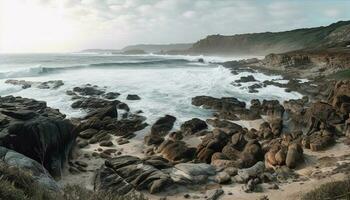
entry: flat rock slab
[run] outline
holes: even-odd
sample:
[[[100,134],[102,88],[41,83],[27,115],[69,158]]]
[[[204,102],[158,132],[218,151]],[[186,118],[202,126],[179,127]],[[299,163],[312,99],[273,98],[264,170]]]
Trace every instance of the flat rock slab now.
[[[203,175],[212,176],[216,174],[216,172],[215,168],[211,165],[203,163],[182,163],[175,165],[175,168],[191,176],[196,176]]]

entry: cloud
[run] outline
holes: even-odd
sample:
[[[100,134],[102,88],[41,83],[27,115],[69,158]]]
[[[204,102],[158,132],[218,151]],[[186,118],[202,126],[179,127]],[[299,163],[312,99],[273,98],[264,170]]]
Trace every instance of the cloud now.
[[[325,25],[340,20],[350,19],[350,13],[345,9],[350,7],[350,1],[334,0],[311,1],[293,0],[274,0],[270,1],[262,0],[222,0],[218,1],[210,0],[98,0],[12,0],[16,1],[26,1],[36,4],[42,8],[43,12],[48,9],[59,12],[64,21],[72,28],[72,34],[67,45],[67,50],[85,48],[120,48],[128,44],[143,43],[161,43],[194,42],[210,34],[223,34],[228,35],[240,33],[274,31],[279,31],[305,27]],[[55,49],[53,40],[52,45],[48,44],[51,49]],[[0,0],[1,1],[12,1],[10,0]]]

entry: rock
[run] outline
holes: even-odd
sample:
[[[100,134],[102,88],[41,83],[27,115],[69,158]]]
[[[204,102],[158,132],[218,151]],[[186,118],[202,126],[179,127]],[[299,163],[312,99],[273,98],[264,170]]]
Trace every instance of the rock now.
[[[248,192],[246,193],[253,192],[255,190],[256,186],[259,182],[259,179],[250,179],[242,188],[244,192]]]
[[[226,172],[229,176],[233,176],[237,175],[238,171],[238,169],[234,167],[229,167],[225,169],[224,168],[224,172]]]
[[[94,190],[101,191],[106,191],[110,192],[114,194],[123,195],[130,192],[137,190],[141,190],[146,189],[151,193],[156,193],[161,191],[168,186],[172,184],[172,180],[168,174],[164,173],[151,165],[145,163],[140,159],[136,157],[132,156],[120,156],[106,160],[105,165],[100,168],[97,173],[94,183]]]
[[[287,154],[286,159],[286,166],[290,168],[293,168],[297,166],[298,162],[300,162],[300,160],[302,160],[303,155],[303,151],[301,146],[298,144],[294,143],[294,144],[289,145]]]
[[[182,124],[180,128],[182,132],[186,135],[192,135],[202,130],[207,129],[207,126],[206,122],[197,118],[193,118],[193,119],[187,121]]]
[[[54,192],[61,192],[60,188],[56,182],[50,175],[44,167],[36,161],[27,157],[24,155],[11,150],[0,146],[0,160],[2,160],[2,162],[0,162],[0,166],[5,167],[7,167],[4,165],[7,165],[11,167],[15,167],[22,171],[26,172],[31,174],[31,178],[44,188]],[[4,175],[3,173],[2,176]]]
[[[79,166],[86,168],[88,165],[86,162],[82,161],[75,161],[74,163]]]
[[[158,135],[154,134],[148,134],[150,135],[146,135],[144,138],[144,143],[149,146],[152,145],[160,145],[164,140],[164,138]]]
[[[258,177],[259,174],[263,173],[265,169],[265,165],[264,164],[262,161],[259,161],[253,166],[249,168],[243,169],[238,170],[237,174],[234,178],[237,182],[241,183],[245,183],[252,178]]]
[[[283,106],[281,105],[280,104],[278,100],[263,100],[262,104],[261,105],[261,113],[270,117],[271,118],[280,118],[280,120],[283,116],[284,111],[285,111]]]
[[[111,105],[113,106],[108,106],[104,108],[98,108],[89,113],[88,114],[85,118],[86,119],[93,117],[95,117],[101,120],[102,120],[107,117],[113,118],[117,118],[118,116],[117,110],[115,105]]]
[[[113,92],[109,92],[105,94],[104,93],[104,98],[109,99],[116,99],[120,94],[121,93]]]
[[[129,143],[129,140],[123,138],[119,138],[117,141],[117,144],[120,145],[126,144]]]
[[[128,94],[126,98],[128,100],[140,100],[141,99],[138,95],[134,94]]]
[[[195,148],[191,148],[187,147],[186,143],[182,141],[178,141],[166,140],[159,146],[159,150],[158,150],[162,155],[164,158],[172,162],[186,162],[191,160],[194,158],[196,150]]]
[[[43,82],[36,82],[21,80],[6,80],[5,83],[15,85],[21,85],[23,89],[26,89],[31,87],[34,86],[37,88],[42,89],[56,89],[60,87],[64,84],[62,80],[55,80]]]
[[[100,141],[100,146],[108,147],[113,146],[113,142],[109,141],[102,141],[101,143]]]
[[[84,97],[80,98],[71,104],[71,107],[74,108],[92,109],[101,108],[105,108],[110,106],[114,106],[120,104],[121,102],[117,100],[109,101],[111,100],[106,100],[101,98],[91,97]]]
[[[220,188],[218,189],[216,189],[207,191],[207,198],[208,196],[207,200],[217,200],[220,196],[224,194],[224,191]]]
[[[11,110],[1,110],[1,113],[10,117],[21,120],[28,120],[33,118],[38,115],[34,112],[29,110],[10,111]]]
[[[232,180],[231,179],[231,178],[229,174],[225,172],[219,172],[215,177],[215,182],[216,182],[220,184],[226,183]]]
[[[82,87],[74,87],[73,90],[75,92],[81,94],[79,95],[90,96],[96,96],[101,95],[105,93],[104,91],[100,90],[96,87],[90,86],[91,85],[86,85]]]
[[[173,140],[174,141],[178,140],[182,140],[183,138],[182,132],[180,131],[174,131],[176,132],[171,132],[169,135],[169,139]]]
[[[222,149],[227,143],[229,139],[229,138],[226,133],[218,129],[214,129],[212,133],[207,134],[202,140],[201,144],[198,145],[196,153],[199,160],[207,163],[211,163],[211,159],[213,154],[216,152],[220,152]]]
[[[79,137],[83,138],[84,139],[89,139],[93,137],[94,135],[98,133],[99,132],[95,129],[87,129],[79,133]]]
[[[174,166],[177,170],[179,170],[191,176],[196,176],[203,175],[212,176],[216,174],[215,168],[212,166],[208,164],[200,163],[181,163]]]
[[[241,79],[234,81],[238,83],[245,82],[253,82],[257,80],[253,77],[255,76],[249,75],[245,77],[243,76],[239,78]]]
[[[165,116],[160,118],[152,125],[151,130],[151,134],[157,134],[161,136],[163,136],[167,135],[169,131],[173,128],[174,123],[176,120],[176,118],[170,115],[165,115]]]
[[[344,108],[345,107],[349,108],[350,107],[344,105],[350,103],[350,81],[346,80],[348,81],[338,81],[330,93],[328,99],[328,101],[331,105],[345,114],[349,114],[349,110],[347,109],[341,109],[342,107]]]
[[[88,146],[89,143],[88,142],[84,140],[85,141],[79,141],[77,145],[80,147],[78,148],[83,148],[87,146]]]
[[[231,97],[223,97],[220,99],[208,96],[197,96],[193,98],[192,99],[192,104],[196,106],[202,106],[207,109],[224,110],[228,111],[228,110],[232,111],[236,110],[240,110],[243,108],[245,108],[245,103],[238,100],[238,99]]]
[[[57,110],[47,107],[45,102],[19,97],[8,96],[6,97],[0,97],[0,109],[3,117],[10,122],[0,128],[2,135],[0,139],[0,144],[5,147],[13,150],[41,163],[50,173],[53,177],[60,177],[64,165],[74,145],[77,134],[74,130],[74,125],[68,120],[64,119],[65,115],[62,114]],[[6,110],[19,111],[26,110],[25,114],[20,112],[22,114],[17,115],[13,115],[13,112],[6,112]],[[18,119],[18,116],[22,116],[22,119]],[[32,115],[29,120],[28,115]],[[27,114],[29,113],[36,113],[34,114]]]

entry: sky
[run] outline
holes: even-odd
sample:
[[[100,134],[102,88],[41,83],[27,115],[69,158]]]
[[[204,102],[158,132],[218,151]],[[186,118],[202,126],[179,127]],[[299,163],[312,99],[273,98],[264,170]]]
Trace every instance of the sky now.
[[[98,48],[103,49],[118,49],[131,44],[140,44],[191,43],[212,34],[230,35],[244,33],[291,30],[290,29],[327,25],[340,20],[350,20],[350,0],[0,0],[0,53],[27,52],[72,52],[84,49]]]

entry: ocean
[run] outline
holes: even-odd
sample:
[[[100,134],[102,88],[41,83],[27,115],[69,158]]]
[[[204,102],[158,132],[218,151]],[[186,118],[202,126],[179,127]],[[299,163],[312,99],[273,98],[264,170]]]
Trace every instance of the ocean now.
[[[249,93],[248,86],[257,82],[242,83],[242,86],[232,86],[233,82],[242,76],[253,75],[257,81],[271,80],[281,82],[285,82],[280,75],[273,76],[255,72],[244,72],[234,75],[226,68],[216,63],[228,60],[233,60],[241,58],[229,58],[194,56],[136,55],[96,54],[70,53],[64,54],[0,54],[0,96],[10,95],[19,96],[46,101],[48,106],[58,109],[69,117],[80,117],[87,113],[83,110],[74,109],[70,106],[73,102],[66,92],[74,87],[88,84],[97,85],[109,92],[117,92],[121,94],[117,99],[128,104],[132,111],[142,110],[147,122],[151,124],[158,118],[168,114],[173,115],[178,119],[176,123],[177,126],[183,122],[194,117],[206,119],[212,117],[212,111],[196,107],[191,104],[191,98],[201,95],[206,95],[216,97],[235,97],[249,104],[251,99],[276,99],[280,101],[301,98],[300,94],[296,92],[285,92],[284,88],[269,86],[258,89],[259,93]],[[4,83],[9,79],[32,81],[39,81],[62,80],[65,84],[57,89],[41,89],[34,87],[23,89],[22,87]],[[138,94],[142,99],[136,101],[126,100],[127,94]],[[204,63],[198,62],[198,58],[204,58]]]

